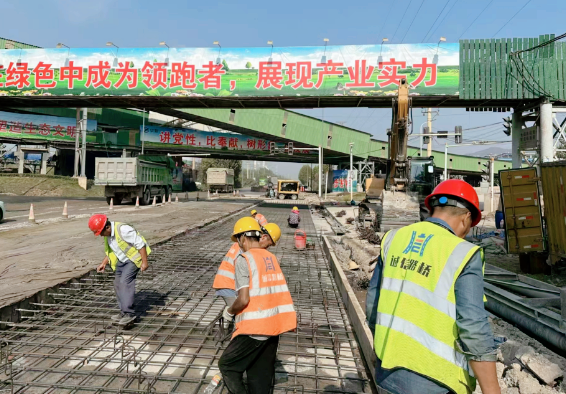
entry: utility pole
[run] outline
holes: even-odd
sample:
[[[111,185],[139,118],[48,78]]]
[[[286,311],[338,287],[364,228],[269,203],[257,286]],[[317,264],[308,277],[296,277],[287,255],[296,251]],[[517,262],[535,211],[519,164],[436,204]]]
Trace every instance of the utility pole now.
[[[490,156],[490,187],[491,191],[490,194],[491,204],[491,208],[490,212],[494,212],[494,156]]]
[[[81,177],[86,177],[86,145],[87,123],[87,108],[83,108],[82,121],[82,125],[81,129],[82,135],[82,147],[81,168]]]
[[[349,182],[351,193],[351,201],[353,201],[353,178],[352,180],[353,172],[353,147],[354,143],[350,143],[350,167]]]
[[[430,135],[431,133],[431,137],[429,138],[429,142],[427,145],[427,157],[430,157],[432,154],[432,113],[431,108],[427,108],[427,124],[429,132]]]
[[[81,117],[80,108],[76,108],[76,125],[75,142],[75,146],[74,169],[74,177],[78,177],[79,173],[79,163],[80,147],[80,143],[81,125],[82,127],[81,121]]]

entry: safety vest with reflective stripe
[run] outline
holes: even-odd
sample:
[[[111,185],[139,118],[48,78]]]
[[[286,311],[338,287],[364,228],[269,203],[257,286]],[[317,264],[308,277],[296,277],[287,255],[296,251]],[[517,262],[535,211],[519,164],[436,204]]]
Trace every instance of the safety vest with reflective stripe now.
[[[254,219],[257,221],[260,226],[265,226],[268,222],[266,218],[262,215],[263,214],[257,213]]]
[[[122,239],[120,230],[123,223],[114,222],[114,235],[116,239],[118,246],[130,261],[131,261],[139,268],[142,263],[142,259],[140,254],[138,250],[132,245]],[[118,260],[116,255],[109,245],[107,236],[105,239],[105,254],[109,257],[111,269],[115,271]],[[151,250],[147,242],[144,237],[137,232],[138,236],[140,236],[144,242],[147,254],[149,257]]]
[[[381,250],[383,269],[374,340],[376,354],[385,369],[404,368],[428,377],[459,394],[466,394],[475,390],[476,381],[466,358],[457,348],[458,332],[456,321],[456,313],[454,285],[463,268],[480,248],[458,237],[440,226],[430,222],[420,222],[387,233],[382,241]]]
[[[235,270],[234,265],[236,257],[241,253],[241,249],[236,241],[231,247],[222,261],[218,270],[212,287],[216,289],[230,289],[235,290]]]
[[[239,335],[254,335],[275,336],[295,329],[297,325],[296,314],[291,296],[284,276],[275,256],[266,250],[262,249],[252,249],[242,255],[247,262],[249,271],[249,293],[250,299],[248,305],[235,318],[236,323],[233,338]]]

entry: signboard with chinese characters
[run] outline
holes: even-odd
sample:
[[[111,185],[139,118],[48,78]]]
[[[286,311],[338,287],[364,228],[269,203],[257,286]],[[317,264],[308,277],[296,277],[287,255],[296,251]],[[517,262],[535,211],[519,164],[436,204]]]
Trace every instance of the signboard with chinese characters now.
[[[411,93],[421,95],[458,95],[459,73],[459,44],[437,44],[356,45],[350,46],[263,48],[129,48],[16,49],[0,51],[0,95],[137,95],[160,96],[279,96],[385,96],[394,94],[401,78],[406,78],[412,87]]]
[[[351,192],[351,182],[353,185],[354,191],[357,191],[357,170],[349,171],[351,170],[333,170],[333,183],[332,192]],[[350,178],[350,172],[352,173]]]
[[[42,115],[12,113],[0,111],[0,138],[18,138],[48,140],[63,140],[74,141],[77,132],[76,123],[76,119],[72,118],[61,117]],[[97,120],[87,120],[87,131],[97,131]],[[94,142],[95,136],[86,136],[89,138]]]
[[[145,133],[140,125],[141,138],[143,141],[151,143],[175,145],[180,146],[216,149],[241,150],[252,150],[269,151],[269,141],[262,139],[229,132],[212,132],[188,129],[183,129],[154,126],[145,126]]]

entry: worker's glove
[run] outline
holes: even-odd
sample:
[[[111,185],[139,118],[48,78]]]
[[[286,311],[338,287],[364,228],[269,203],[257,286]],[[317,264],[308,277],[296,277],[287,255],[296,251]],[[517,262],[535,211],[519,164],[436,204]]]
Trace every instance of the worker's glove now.
[[[230,326],[234,321],[234,315],[228,312],[229,306],[226,306],[223,312],[223,317],[224,323],[223,325],[225,329],[228,329]]]

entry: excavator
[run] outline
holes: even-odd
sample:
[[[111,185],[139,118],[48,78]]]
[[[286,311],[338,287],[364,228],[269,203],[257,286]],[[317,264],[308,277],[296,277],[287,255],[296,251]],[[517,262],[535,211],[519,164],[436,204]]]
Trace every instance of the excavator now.
[[[411,126],[409,115],[411,106],[411,99],[409,95],[409,85],[405,77],[400,80],[397,97],[393,98],[393,105],[392,128],[388,131],[389,149],[386,177],[382,178],[373,177],[366,181],[366,197],[359,206],[358,225],[366,227],[365,223],[370,222],[374,230],[383,232],[425,219],[429,214],[424,204],[424,200],[433,190],[435,186],[434,165],[433,157],[411,157],[407,155],[407,147]]]

